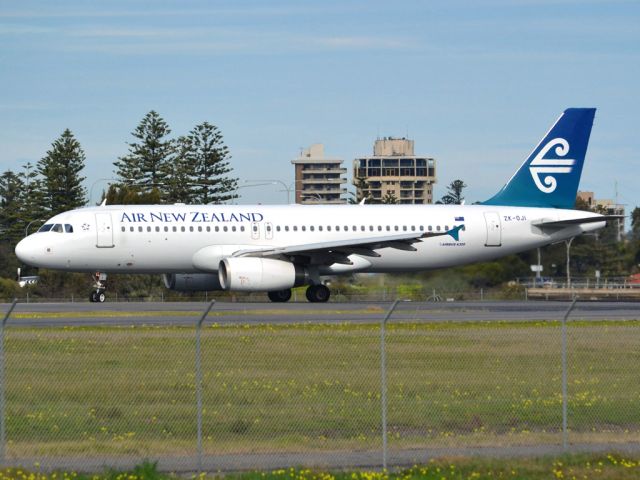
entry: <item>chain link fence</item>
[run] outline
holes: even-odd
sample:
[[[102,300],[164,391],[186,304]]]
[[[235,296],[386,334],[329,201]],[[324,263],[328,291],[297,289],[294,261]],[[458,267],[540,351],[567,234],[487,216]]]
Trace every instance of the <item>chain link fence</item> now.
[[[145,459],[157,460],[161,469],[186,472],[278,468],[291,466],[330,467],[391,467],[424,462],[438,455],[489,455],[600,449],[640,449],[640,320],[539,321],[522,318],[512,321],[467,321],[461,311],[458,320],[430,321],[428,313],[401,302],[373,320],[302,322],[288,316],[282,321],[246,321],[241,317],[195,317],[192,325],[143,324],[72,322],[69,313],[53,325],[30,324],[22,318],[3,322],[0,357],[0,450],[3,464],[45,469],[64,468],[87,471],[131,466]]]

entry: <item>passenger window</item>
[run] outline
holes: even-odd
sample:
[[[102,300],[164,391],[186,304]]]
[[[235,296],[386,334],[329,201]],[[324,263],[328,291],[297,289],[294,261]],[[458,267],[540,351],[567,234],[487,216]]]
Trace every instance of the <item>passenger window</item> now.
[[[190,232],[193,232],[194,231],[194,227],[192,226],[190,226],[189,229]]]
[[[424,226],[422,225],[420,225],[419,228],[420,231],[424,231]]]
[[[215,226],[215,232],[219,232],[219,226]]]
[[[348,226],[345,225],[344,227],[344,231],[348,231]]]
[[[365,231],[365,226],[363,225],[361,225],[361,231]]]
[[[288,225],[284,227],[286,233],[287,232],[289,231],[289,226]]]
[[[147,226],[147,232],[151,232],[151,227],[149,226]]]
[[[122,226],[121,231],[124,232],[126,231],[126,227]]]
[[[374,227],[371,225],[370,224],[369,229],[370,231],[374,231]]]
[[[185,226],[181,226],[181,232],[185,232],[186,228],[185,230]]]
[[[143,232],[143,227],[141,226],[139,226],[138,229],[139,232]]]
[[[399,230],[399,226],[395,225],[397,226],[394,226],[394,230],[397,231]]]
[[[313,233],[314,229],[314,226],[310,226],[309,228],[311,232],[312,231]]]
[[[318,230],[321,231],[323,231],[323,227],[320,225],[319,227],[318,225]]]
[[[202,232],[202,227],[200,226],[198,226],[198,232]]]
[[[240,229],[241,232],[244,232],[245,231],[245,227],[243,226],[241,226]],[[207,231],[209,231],[208,229]]]
[[[331,226],[329,225],[326,227],[328,229],[326,230],[330,232],[331,230]]]
[[[294,226],[292,227],[294,232],[297,232],[297,226]]]
[[[227,226],[223,226],[223,231],[226,232],[228,231],[228,227]]]
[[[449,229],[449,228],[446,224],[444,227],[445,231],[448,231]]]
[[[281,231],[281,227],[280,226],[276,226],[276,231],[279,232]]]
[[[403,231],[407,231],[407,226],[405,226],[407,225],[403,226]]]
[[[169,231],[169,227],[168,226],[164,226],[164,232],[168,232]]]
[[[415,227],[413,224],[411,227],[411,231],[415,231]]]
[[[177,227],[175,226],[173,226],[172,229],[173,232],[177,232]]]
[[[73,229],[72,225],[68,224],[65,224],[65,232],[68,233],[73,233]]]
[[[430,232],[434,229],[433,228],[430,224],[428,227],[428,231]]]
[[[304,226],[302,226],[301,229],[302,231],[306,231],[306,227]]]
[[[386,231],[390,231],[390,227],[388,224],[386,227]]]
[[[45,224],[37,231],[40,232],[46,232],[50,231],[53,226],[52,224]]]
[[[436,226],[436,230],[439,231],[441,230],[441,228],[438,224],[438,226]]]
[[[206,227],[206,232],[210,232],[211,231],[211,227],[209,226]]]
[[[158,226],[156,226],[155,229],[156,232],[160,232],[160,227]]]
[[[236,226],[232,226],[232,231],[235,232],[236,232]],[[270,228],[267,229],[270,230]]]
[[[378,227],[378,231],[382,231],[382,226],[379,225]]]
[[[352,227],[352,231],[357,231],[357,226],[353,225]]]
[[[132,225],[130,228],[130,232],[134,232],[134,228]]]

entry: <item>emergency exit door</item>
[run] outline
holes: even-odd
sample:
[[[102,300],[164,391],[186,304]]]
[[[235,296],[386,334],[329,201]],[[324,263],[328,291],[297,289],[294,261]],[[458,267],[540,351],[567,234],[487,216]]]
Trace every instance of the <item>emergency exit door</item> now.
[[[500,217],[497,212],[485,212],[484,214],[486,225],[486,239],[485,246],[490,247],[497,246],[501,246],[501,226]]]
[[[98,213],[95,215],[96,219],[97,242],[96,246],[99,248],[110,248],[114,247],[112,221],[110,213]]]

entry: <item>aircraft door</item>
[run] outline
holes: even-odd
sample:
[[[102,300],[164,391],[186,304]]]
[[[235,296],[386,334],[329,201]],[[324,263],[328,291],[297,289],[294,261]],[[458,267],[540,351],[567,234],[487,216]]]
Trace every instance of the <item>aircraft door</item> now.
[[[269,240],[273,239],[273,227],[271,222],[266,222],[265,225],[265,238]]]
[[[98,213],[95,215],[96,219],[97,242],[96,246],[99,248],[110,248],[114,247],[112,221],[110,213]]]
[[[501,226],[500,217],[497,212],[485,212],[484,214],[486,225],[487,233],[485,245],[489,247],[494,246],[501,246]]]
[[[252,222],[251,227],[251,238],[254,239],[259,239],[260,237],[260,233],[259,224],[256,222]]]

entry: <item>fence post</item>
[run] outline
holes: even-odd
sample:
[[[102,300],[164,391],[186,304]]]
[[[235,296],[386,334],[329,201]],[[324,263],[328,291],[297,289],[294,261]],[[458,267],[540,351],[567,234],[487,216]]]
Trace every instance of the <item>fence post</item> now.
[[[212,299],[208,306],[202,314],[196,325],[196,350],[195,354],[196,380],[197,421],[197,465],[198,473],[202,472],[202,458],[203,454],[202,441],[202,382],[201,347],[201,331],[203,323],[216,301]]]
[[[567,406],[568,402],[567,381],[567,320],[577,301],[577,298],[574,298],[564,315],[562,321],[562,401],[562,420],[563,450],[567,450],[568,443],[567,420]]]
[[[0,466],[5,464],[5,417],[5,370],[4,347],[4,336],[6,323],[17,303],[17,299],[14,299],[8,310],[5,314],[0,327]]]
[[[387,386],[386,363],[386,324],[400,300],[396,299],[391,305],[381,323],[380,351],[381,367],[381,412],[382,434],[382,450],[383,469],[387,471]]]

